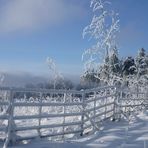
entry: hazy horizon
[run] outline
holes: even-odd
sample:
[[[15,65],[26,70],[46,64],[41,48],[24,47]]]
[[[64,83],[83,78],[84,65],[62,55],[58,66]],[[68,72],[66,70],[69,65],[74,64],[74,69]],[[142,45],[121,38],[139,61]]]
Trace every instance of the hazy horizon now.
[[[8,72],[3,73],[1,74],[4,75],[4,80],[1,84],[1,86],[17,87],[23,87],[27,84],[33,84],[35,85],[41,83],[47,83],[54,79],[53,78],[51,75],[40,75],[24,72],[14,73]],[[68,75],[63,75],[64,79],[65,80],[69,80],[73,82],[74,84],[78,84],[80,79],[81,78],[77,75],[70,75],[66,74]]]

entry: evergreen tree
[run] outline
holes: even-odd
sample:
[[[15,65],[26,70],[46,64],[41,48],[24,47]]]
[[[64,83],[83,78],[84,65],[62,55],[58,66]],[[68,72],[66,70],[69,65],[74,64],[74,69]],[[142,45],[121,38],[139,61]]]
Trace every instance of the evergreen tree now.
[[[148,55],[146,55],[146,50],[145,52],[144,48],[141,48],[138,52],[138,54],[136,58],[137,75],[137,84],[141,90],[142,91],[145,87],[146,86],[148,85]]]
[[[127,57],[125,61],[124,60],[122,70],[123,76],[133,75],[136,74],[136,67],[134,58],[130,57]]]
[[[137,56],[136,59],[137,74],[137,77],[140,78],[142,76],[147,75],[148,71],[147,72],[148,68],[148,65],[147,58],[144,48],[141,48],[139,51]]]
[[[84,85],[88,88],[92,88],[98,86],[100,82],[100,81],[101,80],[96,77],[97,73],[93,68],[92,71],[86,71],[84,75],[83,75],[81,79],[82,79],[82,81],[83,85]]]
[[[118,56],[118,52],[116,48],[114,48],[110,54],[111,55],[107,54],[107,55],[104,62],[99,68],[98,77],[101,81],[102,82],[106,83],[104,84],[112,85],[116,85],[117,83],[120,84],[117,82],[121,81],[121,71],[122,67],[121,62]]]
[[[117,74],[115,75],[120,75],[121,73],[121,62],[119,58],[118,57],[118,52],[116,48],[116,46],[112,51],[111,56],[109,60],[110,62],[110,71],[113,75]]]

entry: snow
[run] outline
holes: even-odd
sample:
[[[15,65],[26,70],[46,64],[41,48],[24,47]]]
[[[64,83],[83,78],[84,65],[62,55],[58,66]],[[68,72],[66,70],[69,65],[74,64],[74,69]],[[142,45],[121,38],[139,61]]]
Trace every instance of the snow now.
[[[98,131],[94,134],[86,135],[83,137],[79,137],[75,140],[63,141],[52,142],[47,139],[38,139],[32,140],[28,142],[26,141],[21,142],[23,143],[17,143],[13,148],[63,148],[143,148],[145,145],[145,148],[148,147],[148,111],[144,111],[146,112],[142,112],[137,115],[135,115],[131,116],[131,119],[129,123],[126,119],[122,119],[119,121],[115,121],[115,122],[108,120],[109,121],[104,121],[101,125],[100,131]]]

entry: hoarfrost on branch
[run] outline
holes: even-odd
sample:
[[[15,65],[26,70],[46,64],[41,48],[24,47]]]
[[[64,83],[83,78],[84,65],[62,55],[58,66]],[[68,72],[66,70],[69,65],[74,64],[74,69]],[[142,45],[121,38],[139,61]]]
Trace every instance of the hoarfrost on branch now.
[[[118,14],[116,13],[109,7],[111,4],[110,2],[102,0],[91,0],[91,2],[90,7],[92,8],[94,15],[90,24],[91,25],[86,26],[83,31],[83,38],[88,35],[89,36],[89,40],[91,40],[95,41],[95,44],[90,48],[85,50],[83,54],[82,55],[82,59],[84,62],[84,73],[89,72],[93,69],[97,70],[99,65],[100,65],[100,62],[105,59],[106,56],[110,56],[111,53],[114,48],[117,47],[116,40],[116,33],[119,32],[119,23]]]

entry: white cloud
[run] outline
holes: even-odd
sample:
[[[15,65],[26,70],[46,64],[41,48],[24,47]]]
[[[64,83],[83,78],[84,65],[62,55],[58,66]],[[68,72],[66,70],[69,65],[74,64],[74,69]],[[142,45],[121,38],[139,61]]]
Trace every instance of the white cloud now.
[[[21,30],[31,30],[36,29],[41,27],[45,27],[50,25],[54,25],[72,17],[77,17],[82,14],[81,13],[83,10],[82,6],[76,5],[77,4],[72,5],[71,3],[68,3],[68,0],[7,0],[0,8],[0,31],[9,32]]]

